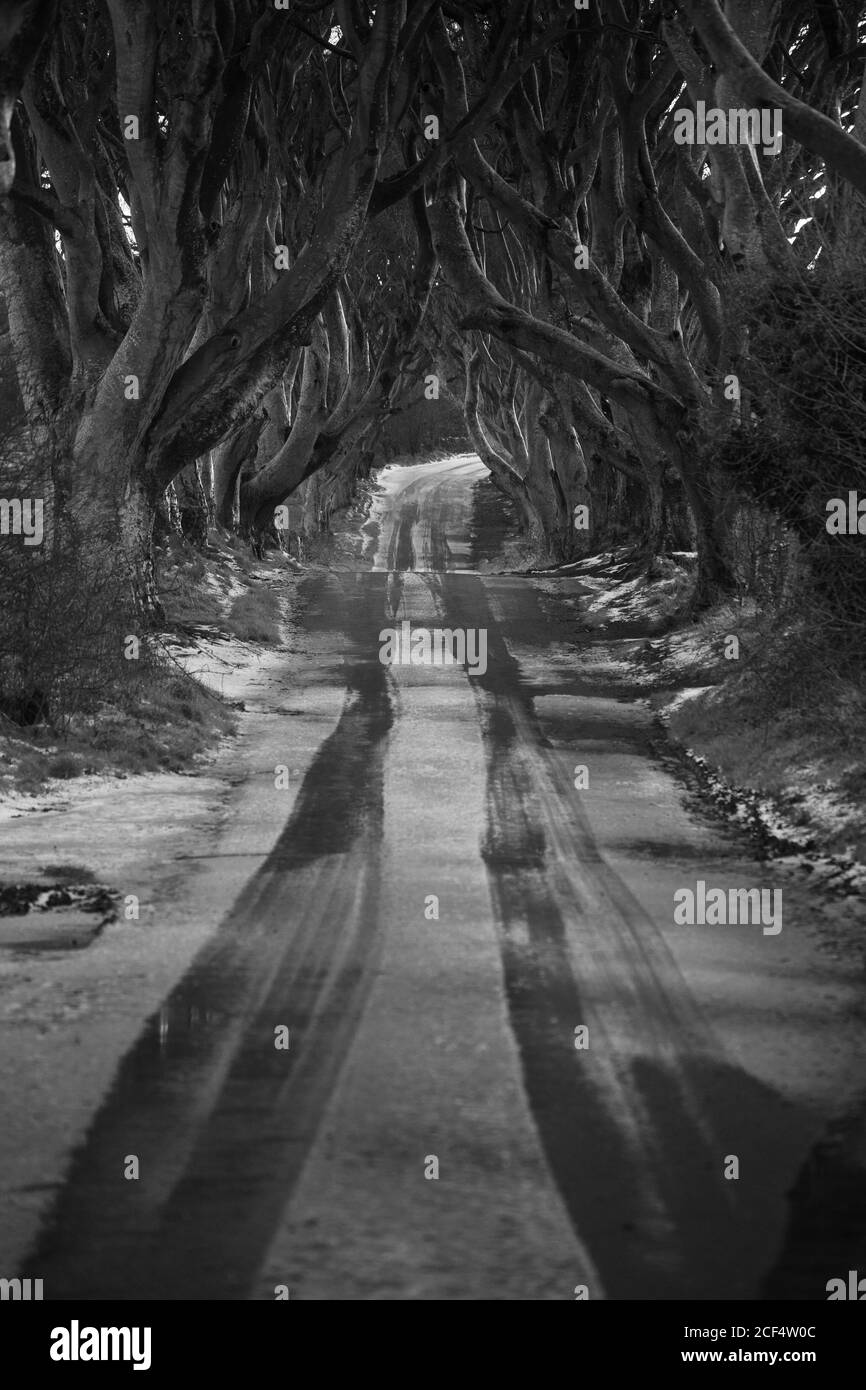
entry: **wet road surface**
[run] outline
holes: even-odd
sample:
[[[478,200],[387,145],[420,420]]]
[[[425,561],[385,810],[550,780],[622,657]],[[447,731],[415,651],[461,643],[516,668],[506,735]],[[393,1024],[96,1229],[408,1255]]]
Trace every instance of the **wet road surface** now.
[[[308,580],[306,624],[339,638],[345,703],[336,729],[322,742],[277,845],[127,1056],[73,1164],[24,1273],[44,1279],[46,1298],[207,1299],[272,1298],[284,1284],[294,1299],[570,1299],[584,1286],[590,1298],[746,1298],[760,1295],[790,1229],[788,1191],[843,1096],[854,1089],[856,1068],[831,1031],[855,986],[820,955],[796,898],[777,938],[752,927],[673,927],[673,891],[703,878],[720,886],[770,886],[777,880],[734,839],[684,806],[681,791],[653,760],[647,712],[582,680],[574,635],[531,580],[476,572],[482,466],[472,457],[388,473],[368,523],[365,567]],[[486,633],[487,670],[382,664],[379,633],[408,620],[414,629],[472,629]],[[806,1250],[804,1296],[823,1297],[821,1241]],[[590,788],[575,789],[575,764],[590,767]],[[132,1156],[140,1176],[123,1177]]]

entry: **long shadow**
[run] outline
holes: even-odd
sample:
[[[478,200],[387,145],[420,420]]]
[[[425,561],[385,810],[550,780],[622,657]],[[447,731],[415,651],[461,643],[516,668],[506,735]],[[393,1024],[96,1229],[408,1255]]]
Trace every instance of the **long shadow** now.
[[[356,610],[352,630],[365,655],[346,667],[347,697],[338,725],[314,757],[284,830],[267,858],[191,968],[150,1020],[127,1056],[71,1167],[26,1268],[43,1279],[46,1299],[226,1299],[246,1296],[314,1139],[325,1104],[357,1026],[378,961],[378,854],[383,822],[383,762],[392,713],[385,670],[378,660],[376,634],[384,575],[369,575],[354,594],[324,595],[322,625],[346,623],[346,612]],[[277,1028],[288,1028],[288,1049],[275,1047]],[[133,1155],[140,1166],[137,1180],[123,1177]]]
[[[785,1237],[777,1258],[764,1283],[761,1295],[768,1300],[826,1300],[828,1281],[841,1278],[850,1297],[849,1271],[856,1271],[855,1284],[866,1277],[866,1096],[862,1096],[858,1105],[835,1121],[807,1156],[788,1193],[789,1216]],[[866,1300],[866,1285],[858,1294],[858,1301]]]
[[[639,987],[657,1029],[661,1018],[667,1042],[660,1048],[648,1021],[645,1045],[630,1037],[625,1053],[605,1034],[603,1001],[583,996],[567,937],[580,944],[585,903],[561,874],[539,810],[538,765],[543,762],[543,739],[532,709],[533,688],[524,684],[490,613],[482,586],[473,578],[455,576],[446,582],[450,621],[488,627],[488,673],[474,679],[487,754],[487,817],[481,844],[496,910],[509,1014],[520,1053],[527,1095],[549,1165],[578,1238],[585,1244],[607,1297],[625,1299],[740,1298],[754,1296],[773,1223],[766,1202],[804,1128],[803,1117],[713,1049],[710,1033],[691,1029],[688,1007],[668,1015],[670,983],[650,972]],[[624,944],[643,931],[651,942],[657,930],[597,851],[588,826],[576,833],[574,846],[587,882],[603,884],[607,901],[634,924],[623,936]],[[574,1048],[573,1029],[593,1016],[598,1022],[588,1051]],[[742,1180],[725,1179],[725,1157],[739,1154],[745,1168]],[[623,986],[627,985],[632,957],[623,957]]]
[[[407,503],[401,507],[399,521],[392,543],[389,564],[391,569],[401,571],[414,570],[416,557],[412,540],[412,532],[419,519],[419,508],[417,503]]]

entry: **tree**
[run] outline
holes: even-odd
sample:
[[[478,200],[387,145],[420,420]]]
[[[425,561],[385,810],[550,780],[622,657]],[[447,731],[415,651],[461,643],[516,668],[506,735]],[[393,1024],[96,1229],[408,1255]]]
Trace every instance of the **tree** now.
[[[104,542],[115,535],[132,572],[136,594],[145,608],[155,606],[149,546],[157,497],[180,472],[238,429],[282,378],[294,351],[313,346],[317,319],[339,284],[362,230],[391,124],[406,4],[379,6],[370,25],[351,28],[349,47],[329,43],[329,28],[299,31],[286,12],[206,0],[158,7],[129,0],[62,5],[23,82],[23,108],[10,122],[17,166],[4,216],[2,264],[10,307],[10,337],[35,449],[50,453],[55,481]],[[331,97],[338,139],[296,115],[288,124],[302,145],[295,151],[277,124],[290,97],[295,112],[309,112],[324,86]],[[60,98],[53,74],[65,74]]]
[[[748,1],[601,0],[584,12],[561,0],[408,0],[386,5],[353,0],[284,9],[252,0],[11,0],[0,39],[0,263],[8,329],[0,345],[14,364],[22,418],[12,450],[48,467],[53,503],[127,566],[136,603],[158,617],[149,543],[158,509],[202,538],[212,517],[255,537],[270,528],[275,508],[300,489],[314,525],[347,478],[364,475],[382,425],[434,370],[461,407],[475,447],[552,557],[566,558],[599,541],[610,507],[646,553],[691,538],[699,553],[695,602],[706,603],[738,583],[734,538],[737,500],[716,456],[762,405],[745,323],[736,310],[745,284],[809,277],[822,248],[862,245],[866,108],[861,90],[865,25],[853,0],[755,7]],[[772,105],[783,112],[783,147],[770,150],[750,130],[720,141],[679,137],[699,106]],[[588,536],[571,524],[576,505],[600,523]]]

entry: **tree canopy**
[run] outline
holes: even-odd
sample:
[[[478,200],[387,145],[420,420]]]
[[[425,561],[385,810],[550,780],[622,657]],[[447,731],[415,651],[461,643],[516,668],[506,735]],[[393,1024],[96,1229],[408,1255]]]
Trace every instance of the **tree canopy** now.
[[[264,532],[287,497],[368,471],[381,430],[410,400],[447,398],[459,405],[471,443],[552,557],[565,560],[608,533],[628,531],[646,550],[697,549],[699,602],[735,586],[737,505],[757,501],[780,512],[795,493],[800,529],[823,528],[824,498],[857,484],[855,452],[827,470],[816,425],[836,399],[863,418],[865,294],[854,272],[866,235],[866,26],[858,0],[506,0],[307,0],[7,0],[0,21],[0,363],[6,469],[40,476],[55,505],[126,556],[138,605],[153,606],[151,536],[160,513]],[[826,326],[816,391],[803,393],[810,363],[785,361],[778,342],[819,316],[827,285],[848,310]],[[794,456],[782,425],[793,372],[800,385],[791,408],[810,411]]]

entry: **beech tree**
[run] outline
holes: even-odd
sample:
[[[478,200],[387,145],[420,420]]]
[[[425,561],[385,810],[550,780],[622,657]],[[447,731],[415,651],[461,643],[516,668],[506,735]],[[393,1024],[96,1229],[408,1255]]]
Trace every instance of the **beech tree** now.
[[[324,347],[317,322],[344,274],[361,231],[396,109],[412,80],[401,61],[400,42],[410,43],[405,4],[378,6],[368,26],[344,20],[340,44],[330,43],[331,24],[318,18],[319,34],[272,7],[212,0],[162,5],[110,0],[103,4],[60,4],[41,46],[32,36],[46,18],[45,7],[21,5],[17,45],[36,49],[26,76],[18,74],[22,103],[9,124],[16,169],[4,207],[0,256],[15,360],[31,447],[51,460],[55,482],[105,538],[115,526],[143,604],[155,602],[148,546],[157,498],[179,473],[232,433],[284,377],[297,350],[305,348],[308,379]],[[320,150],[314,166],[303,158],[303,139],[317,139],[316,128],[300,129],[326,87],[342,137]],[[289,92],[292,118],[279,127]],[[284,467],[278,456],[266,468]]]
[[[856,0],[801,0],[757,6],[743,0],[596,0],[580,11],[566,0],[419,0],[273,4],[268,0],[8,0],[0,26],[0,269],[5,314],[0,356],[16,419],[4,435],[7,457],[43,470],[52,499],[102,548],[123,558],[137,605],[158,618],[150,539],[159,509],[201,541],[210,519],[257,536],[287,497],[300,496],[313,526],[372,464],[379,429],[432,372],[461,407],[473,445],[551,557],[564,560],[599,542],[611,524],[627,529],[645,553],[694,545],[698,553],[696,603],[706,603],[738,583],[733,541],[738,501],[716,455],[764,409],[739,304],[757,285],[808,280],[820,254],[862,247],[866,114],[862,86],[866,33]],[[782,112],[782,149],[766,150],[759,140],[679,143],[677,112],[770,106]],[[574,527],[575,508],[587,508],[589,530]]]
[[[712,82],[700,37],[671,6],[602,6],[612,19],[607,27],[591,14],[580,15],[576,29],[507,97],[501,119],[476,140],[462,142],[451,166],[443,172],[431,212],[438,255],[464,309],[461,327],[498,338],[520,361],[571,378],[571,422],[583,447],[574,451],[574,473],[604,462],[626,473],[642,468],[654,545],[665,531],[665,469],[676,469],[692,516],[699,559],[697,602],[705,602],[734,583],[728,532],[731,515],[728,480],[715,476],[701,440],[740,418],[739,395],[728,398],[725,387],[743,369],[747,346],[733,331],[725,311],[739,272],[767,274],[805,267],[804,255],[792,247],[804,209],[803,184],[814,189],[815,165],[822,159],[840,176],[833,196],[835,224],[858,225],[862,114],[853,113],[854,72],[837,66],[835,134],[828,140],[828,119],[790,94],[778,101],[784,115],[794,110],[807,149],[789,148],[783,160],[752,145],[685,148],[674,143],[673,108],[693,100],[732,101],[737,94],[783,90],[770,79],[750,85],[743,78],[778,40],[779,7],[758,24],[749,5],[729,7],[756,58],[712,6],[692,6],[713,39],[719,66]],[[538,290],[528,306],[497,268],[504,260],[474,245],[467,200],[459,174],[485,203],[484,221],[505,219],[535,258]],[[439,24],[433,40],[450,128],[458,128],[470,99],[473,57]],[[824,60],[812,37],[813,66]]]

